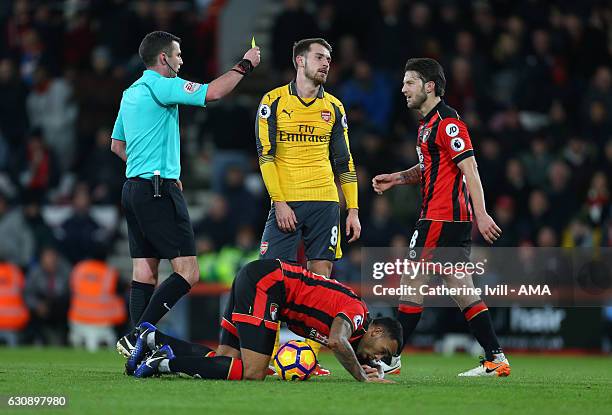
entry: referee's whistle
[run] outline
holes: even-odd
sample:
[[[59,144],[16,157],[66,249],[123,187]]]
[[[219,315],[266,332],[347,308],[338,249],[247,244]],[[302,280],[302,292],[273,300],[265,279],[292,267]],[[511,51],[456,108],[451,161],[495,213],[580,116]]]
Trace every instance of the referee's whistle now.
[[[159,198],[161,197],[160,188],[160,173],[159,169],[154,171],[153,181],[154,193],[153,197],[155,198]]]

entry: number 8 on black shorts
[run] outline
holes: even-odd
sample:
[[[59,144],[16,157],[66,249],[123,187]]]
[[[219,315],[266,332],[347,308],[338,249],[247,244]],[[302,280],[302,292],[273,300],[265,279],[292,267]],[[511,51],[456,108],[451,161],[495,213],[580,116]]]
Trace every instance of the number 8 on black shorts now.
[[[260,246],[260,259],[273,259],[277,258],[292,262],[297,262],[297,250],[300,239],[304,240],[306,259],[311,260],[323,260],[334,261],[342,257],[340,242],[341,238],[340,227],[340,211],[338,202],[326,201],[306,201],[302,202],[287,202],[293,210],[297,219],[296,231],[292,232],[283,232],[278,227],[274,205],[271,208],[267,219]]]

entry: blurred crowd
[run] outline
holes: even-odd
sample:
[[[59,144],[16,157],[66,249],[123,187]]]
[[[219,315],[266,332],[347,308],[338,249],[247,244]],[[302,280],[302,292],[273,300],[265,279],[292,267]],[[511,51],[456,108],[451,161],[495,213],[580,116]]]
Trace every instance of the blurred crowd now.
[[[321,36],[333,44],[332,67],[325,89],[339,98],[347,108],[351,148],[358,172],[362,240],[344,248],[345,256],[334,269],[336,278],[358,282],[361,246],[406,246],[420,207],[418,188],[402,187],[380,197],[371,192],[370,180],[376,174],[406,169],[416,164],[415,139],[417,116],[407,110],[400,91],[404,64],[408,57],[425,56],[437,59],[445,67],[447,84],[444,100],[459,112],[469,127],[490,212],[504,232],[497,246],[612,246],[611,190],[612,162],[612,6],[606,1],[529,0],[505,1],[321,0],[317,1],[281,0],[269,30],[270,43],[262,47],[263,69],[255,73],[261,89],[246,95],[237,94],[205,110],[182,108],[183,177],[187,194],[208,191],[202,215],[193,215],[203,280],[230,283],[236,267],[258,255],[259,241],[270,203],[259,176],[253,131],[257,103],[264,91],[292,80],[291,46],[296,39]],[[67,284],[55,284],[53,290],[33,281],[46,272],[67,280],[72,265],[86,258],[106,259],[125,237],[118,231],[121,218],[120,199],[124,165],[109,149],[111,132],[122,93],[144,70],[136,52],[143,35],[153,30],[167,30],[181,37],[185,64],[180,76],[200,82],[209,81],[222,71],[217,62],[218,17],[225,0],[187,1],[122,0],[54,1],[17,0],[0,4],[0,244],[0,260],[18,265],[26,274],[27,306],[36,311],[56,291],[65,300]],[[475,231],[475,243],[485,243]]]

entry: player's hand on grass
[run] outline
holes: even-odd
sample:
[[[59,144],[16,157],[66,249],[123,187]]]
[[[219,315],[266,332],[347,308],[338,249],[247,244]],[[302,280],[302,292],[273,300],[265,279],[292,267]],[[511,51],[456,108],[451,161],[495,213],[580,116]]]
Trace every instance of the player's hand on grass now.
[[[380,367],[374,367],[367,365],[363,364],[362,367],[366,373],[367,377],[370,378],[384,378],[384,373]]]
[[[348,242],[351,243],[359,239],[361,231],[361,227],[358,215],[358,209],[348,209],[348,215],[346,221],[346,236],[348,237],[352,234]]]
[[[280,230],[284,232],[292,232],[296,231],[297,219],[294,212],[289,205],[285,202],[274,202],[277,224]]]
[[[249,60],[253,66],[253,67],[257,67],[260,62],[260,49],[259,47],[255,47],[250,49],[245,53],[245,54],[243,58]]]
[[[483,237],[488,243],[492,244],[500,237],[502,232],[498,225],[494,221],[487,213],[476,217],[477,225],[480,232]]]
[[[395,179],[394,174],[383,174],[375,176],[372,180],[372,185],[375,192],[380,195],[385,191],[391,188],[395,185]]]

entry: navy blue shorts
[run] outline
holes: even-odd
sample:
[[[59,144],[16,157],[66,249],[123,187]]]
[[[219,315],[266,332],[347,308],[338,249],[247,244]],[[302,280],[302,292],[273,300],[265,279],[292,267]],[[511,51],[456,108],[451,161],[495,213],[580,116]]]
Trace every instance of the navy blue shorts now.
[[[334,261],[342,257],[342,252],[340,246],[340,211],[338,202],[322,201],[306,201],[302,202],[287,202],[293,210],[298,221],[295,232],[284,232],[279,229],[277,224],[274,205],[271,207],[262,237],[260,248],[260,259],[273,259],[277,258],[289,262],[297,262],[297,250],[300,239],[304,240],[306,260],[323,260]]]

